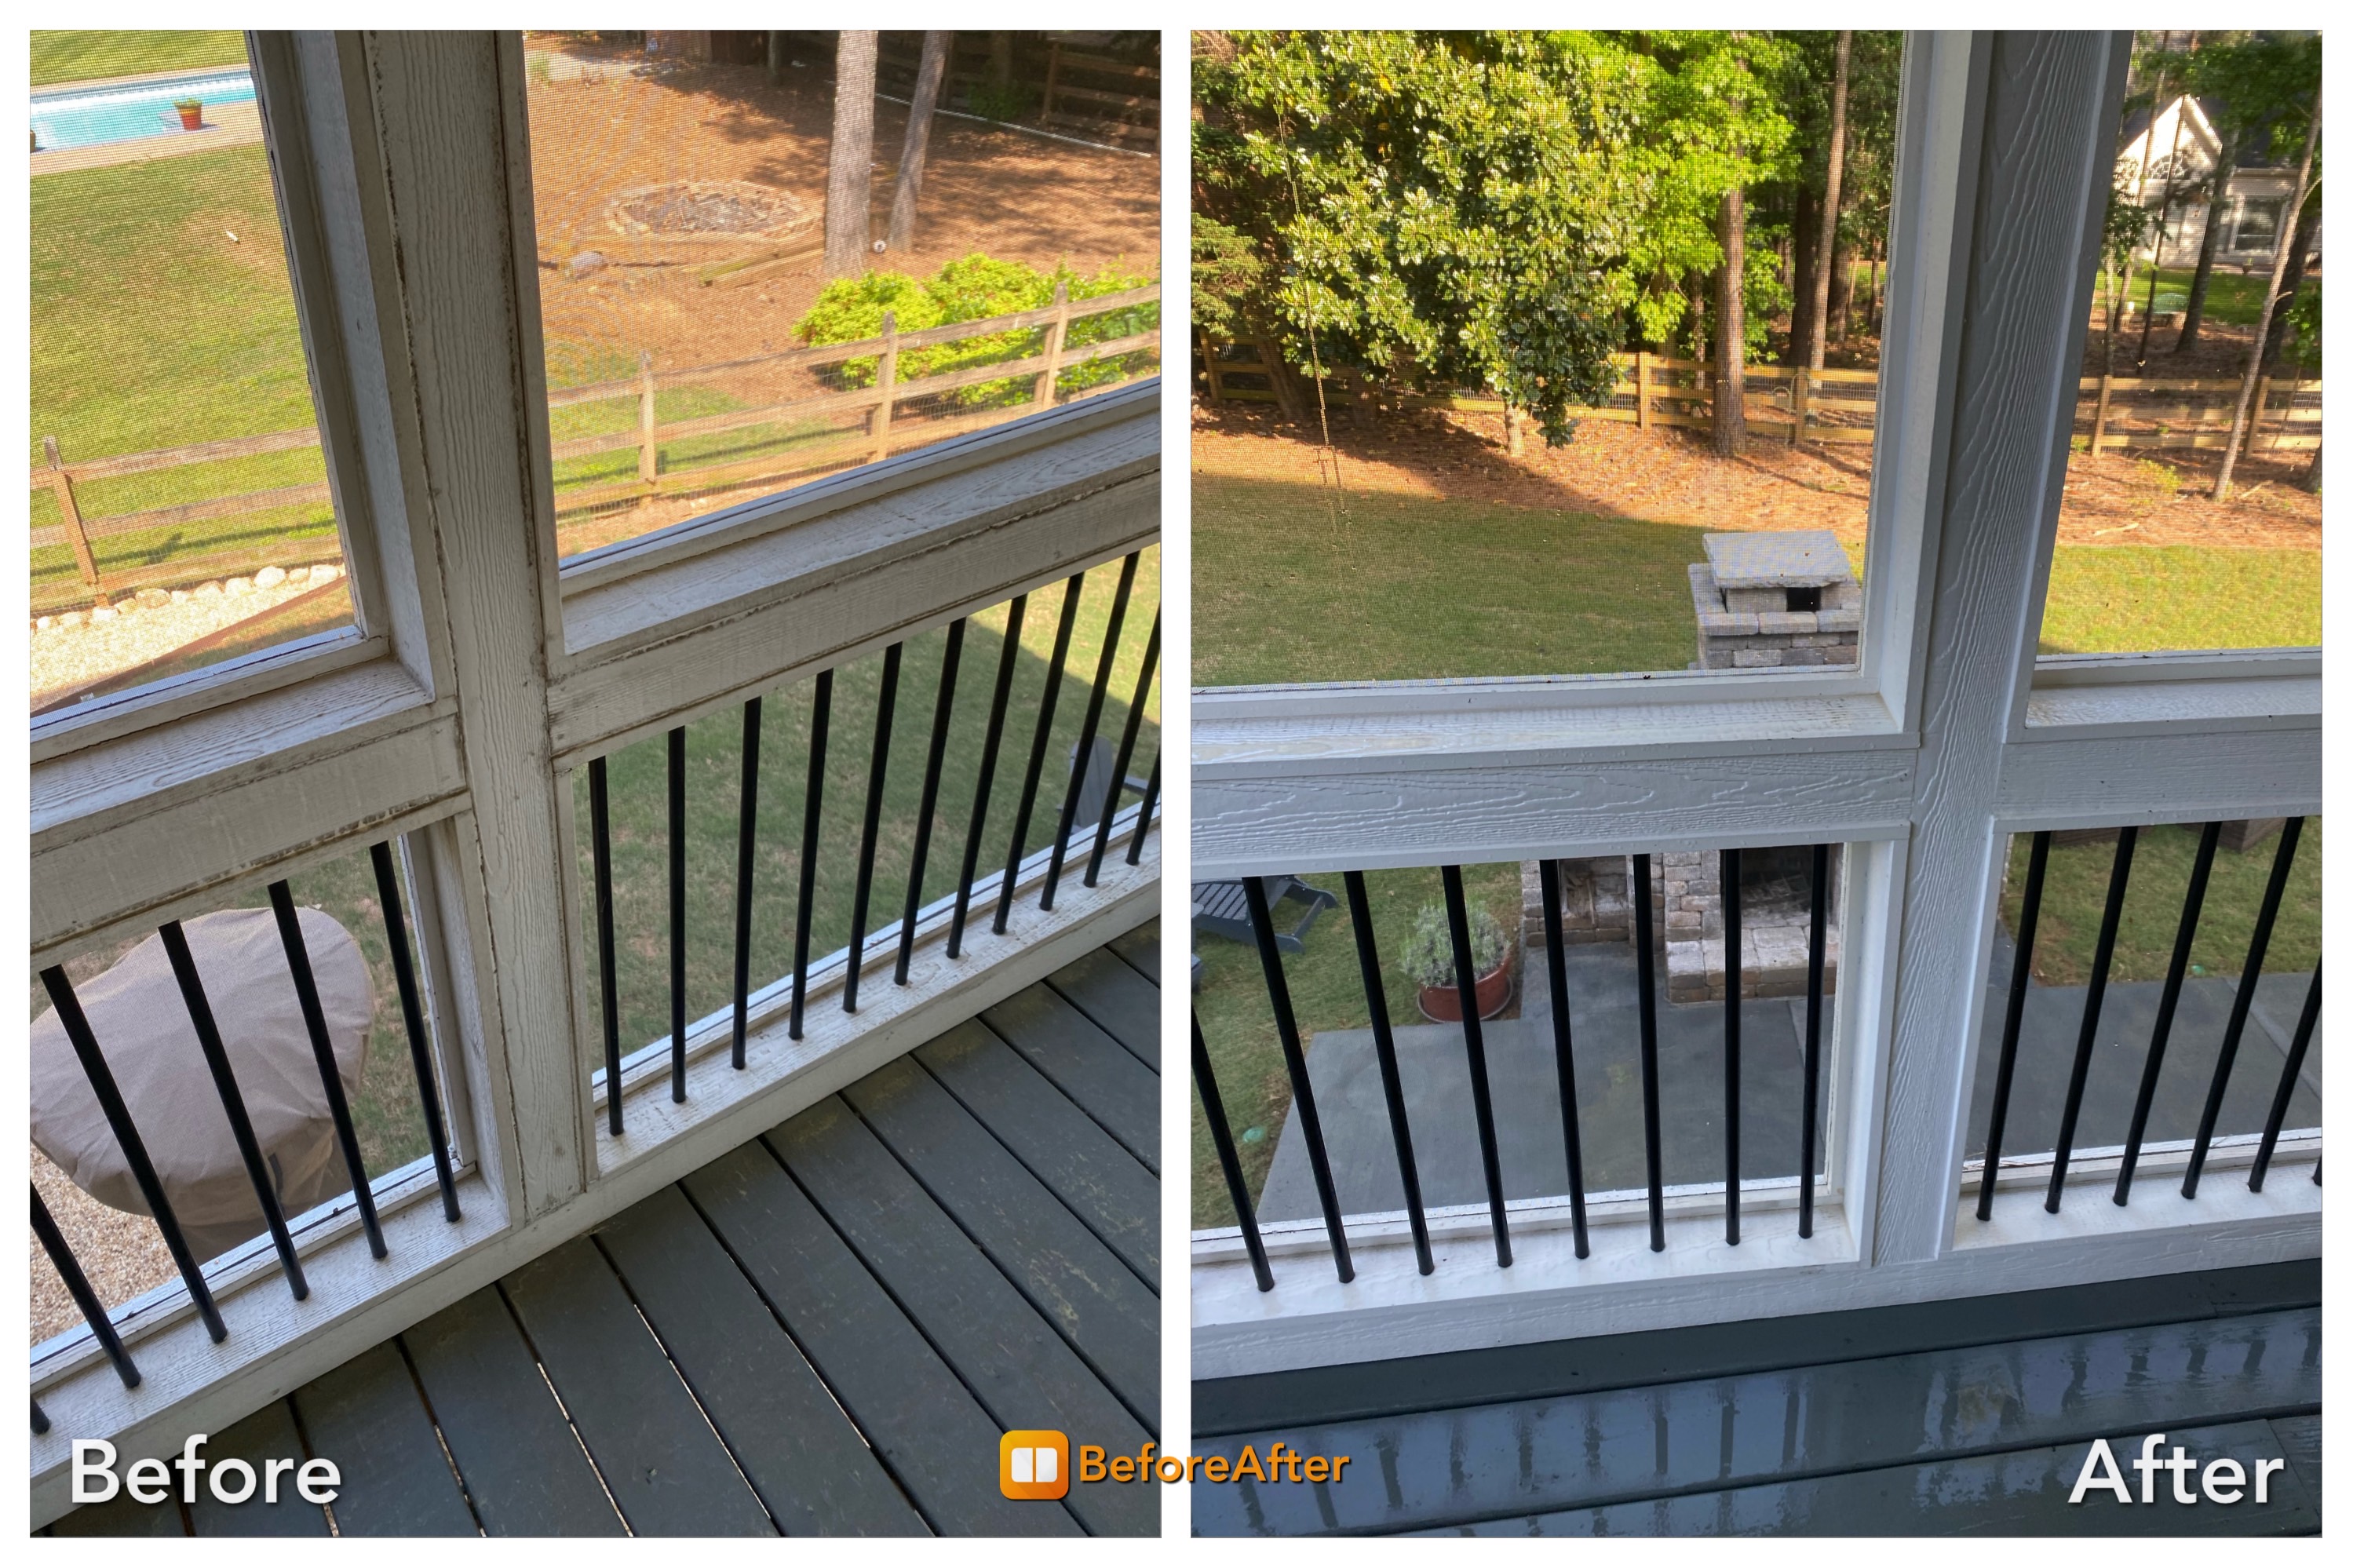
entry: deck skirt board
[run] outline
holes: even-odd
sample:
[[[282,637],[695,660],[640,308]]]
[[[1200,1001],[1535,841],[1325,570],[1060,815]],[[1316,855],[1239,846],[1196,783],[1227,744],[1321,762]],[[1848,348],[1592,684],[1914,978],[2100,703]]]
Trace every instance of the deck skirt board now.
[[[1133,1452],[1159,1435],[1157,1077],[1151,1065],[1158,996],[1130,932],[1126,957],[1102,948],[1008,999],[1030,1055],[969,1018],[833,1096],[276,1401],[217,1436],[211,1454],[336,1458],[347,1477],[343,1507],[200,1508],[193,1532],[385,1535],[1151,1536],[1161,1527],[1158,1486],[1078,1485],[1063,1501],[1008,1500],[998,1488],[999,1437],[1013,1427],[1060,1428],[1078,1444]],[[58,1536],[189,1534],[188,1510],[116,1500],[56,1521]]]

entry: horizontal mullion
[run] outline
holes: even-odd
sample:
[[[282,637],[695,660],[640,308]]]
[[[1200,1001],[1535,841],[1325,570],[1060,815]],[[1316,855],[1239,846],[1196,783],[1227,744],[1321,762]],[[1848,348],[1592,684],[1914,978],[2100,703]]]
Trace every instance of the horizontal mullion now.
[[[2305,727],[2220,732],[2189,724],[2171,732],[2102,735],[2010,744],[2003,749],[1992,812],[2000,822],[2014,830],[2231,820],[2270,816],[2316,814],[2321,808],[2322,741],[2317,721]]]

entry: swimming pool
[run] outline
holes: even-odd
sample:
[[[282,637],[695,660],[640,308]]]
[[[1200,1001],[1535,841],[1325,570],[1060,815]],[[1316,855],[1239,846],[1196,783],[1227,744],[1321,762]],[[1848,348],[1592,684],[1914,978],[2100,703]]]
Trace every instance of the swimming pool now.
[[[174,101],[191,96],[204,101],[206,124],[210,125],[221,106],[253,102],[256,94],[248,69],[210,72],[99,91],[67,91],[35,96],[31,101],[31,122],[38,151],[85,147],[182,132]]]

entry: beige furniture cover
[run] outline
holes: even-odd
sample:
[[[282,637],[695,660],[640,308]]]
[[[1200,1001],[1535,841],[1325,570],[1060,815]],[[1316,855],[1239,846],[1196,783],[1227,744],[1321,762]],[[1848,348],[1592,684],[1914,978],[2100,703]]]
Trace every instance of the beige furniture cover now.
[[[195,1257],[205,1260],[264,1230],[265,1221],[159,934],[147,938],[104,973],[75,987],[83,1010]],[[290,1216],[349,1189],[315,1058],[273,913],[265,909],[220,911],[186,921],[185,933],[258,1140]],[[30,1050],[31,1126],[34,1142],[83,1190],[115,1209],[144,1215],[145,1203],[59,1020],[52,1009],[33,1024]],[[373,1003],[368,967],[354,938],[335,919],[313,908],[298,911],[329,1035],[347,1096],[355,1096],[364,1072]]]

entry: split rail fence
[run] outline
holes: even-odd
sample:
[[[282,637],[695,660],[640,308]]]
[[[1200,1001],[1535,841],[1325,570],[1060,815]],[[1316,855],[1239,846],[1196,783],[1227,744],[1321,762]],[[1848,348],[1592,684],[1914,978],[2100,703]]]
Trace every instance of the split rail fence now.
[[[2137,448],[2220,449],[2227,444],[2240,384],[2237,380],[2102,376],[2082,378],[2075,432],[2086,449],[2108,451]],[[1747,420],[1752,435],[1788,442],[1869,443],[1874,437],[1878,376],[1875,371],[1790,368],[1754,364],[1745,372]],[[1615,355],[1620,379],[1608,404],[1577,412],[1577,417],[1633,423],[1642,429],[1662,426],[1706,428],[1713,425],[1713,371],[1705,363],[1647,353]],[[2322,381],[2269,377],[2260,380],[2245,450],[2269,453],[2314,449],[2321,444]],[[1206,391],[1218,401],[1276,402],[1271,348],[1262,342],[1202,343]],[[1469,395],[1415,395],[1404,398],[1408,405],[1500,414],[1502,400]],[[1376,395],[1358,372],[1336,366],[1326,373],[1327,389],[1355,403]]]
[[[696,366],[656,370],[650,354],[641,354],[638,376],[552,391],[550,410],[634,399],[638,416],[628,428],[553,442],[554,462],[636,448],[638,469],[632,479],[558,489],[558,515],[688,492],[707,491],[866,461],[1001,423],[1158,373],[1158,327],[1081,345],[1069,342],[1074,322],[1158,304],[1161,286],[1152,284],[1073,301],[1060,289],[1051,304],[1005,315],[900,333],[889,323],[881,336]],[[122,513],[88,515],[78,488],[90,481],[318,447],[318,431],[307,428],[82,461],[69,461],[55,436],[43,437],[44,463],[30,470],[30,489],[54,494],[61,521],[28,531],[31,549],[71,547],[79,581],[34,587],[37,613],[100,595],[227,574],[289,561],[287,542],[190,554],[164,550],[156,562],[100,569],[91,542],[329,501],[324,479]],[[866,386],[692,417],[662,420],[656,410],[659,393],[750,374],[817,371],[862,358],[874,361],[874,379]],[[771,443],[759,454],[665,459],[664,445],[714,435],[848,415],[863,416],[862,425],[805,442]],[[902,354],[1011,331],[1036,334],[1034,353],[931,375],[900,379]],[[980,385],[1026,379],[1033,383],[1029,398],[957,414],[902,418],[905,405]],[[1059,386],[1061,376],[1091,364],[1119,362],[1132,355],[1152,356],[1114,381],[1074,390]],[[319,562],[339,560],[342,547],[333,533],[313,541]]]

